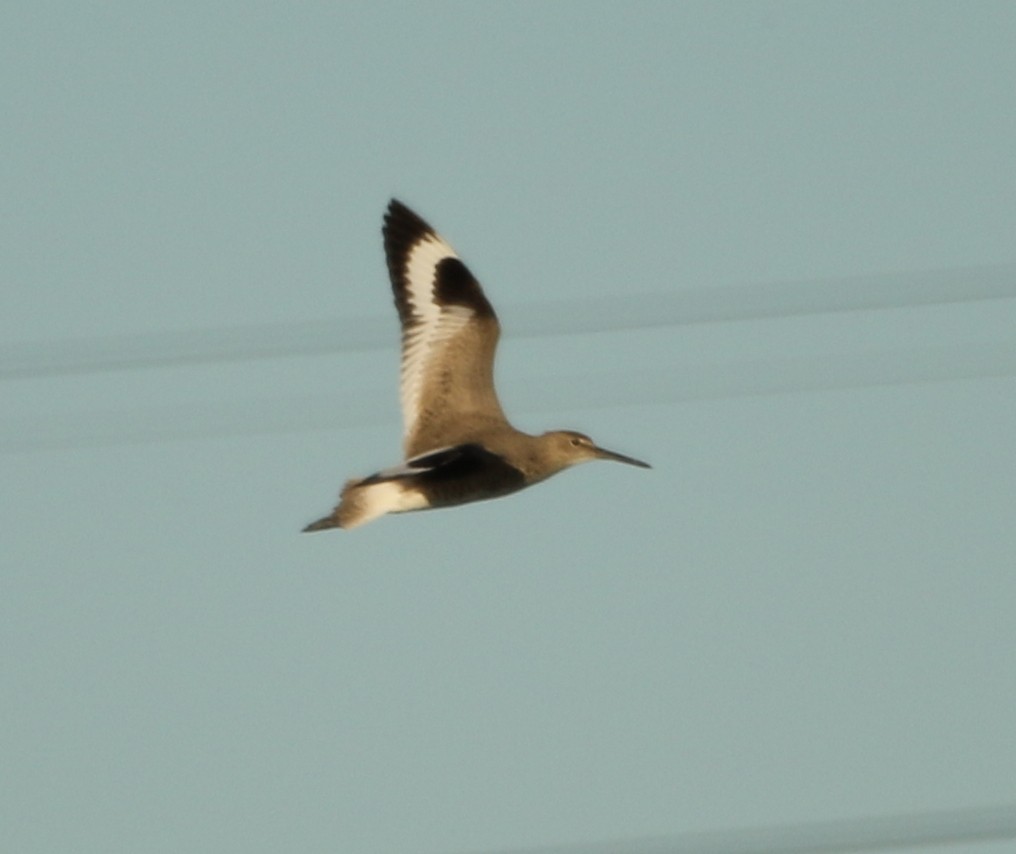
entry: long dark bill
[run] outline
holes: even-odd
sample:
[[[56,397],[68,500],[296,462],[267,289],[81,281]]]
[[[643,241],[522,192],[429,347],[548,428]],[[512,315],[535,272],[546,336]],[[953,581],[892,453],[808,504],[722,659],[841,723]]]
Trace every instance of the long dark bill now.
[[[651,468],[651,466],[647,463],[619,453],[607,450],[597,446],[595,450],[597,458],[607,460],[611,460],[619,462],[644,468]]]

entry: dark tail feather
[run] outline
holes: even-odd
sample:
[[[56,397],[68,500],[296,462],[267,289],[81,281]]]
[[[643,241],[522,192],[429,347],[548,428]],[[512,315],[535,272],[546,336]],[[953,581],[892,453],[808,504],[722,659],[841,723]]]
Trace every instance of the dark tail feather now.
[[[335,514],[331,514],[307,525],[301,532],[311,532],[333,528],[340,527],[339,521]]]

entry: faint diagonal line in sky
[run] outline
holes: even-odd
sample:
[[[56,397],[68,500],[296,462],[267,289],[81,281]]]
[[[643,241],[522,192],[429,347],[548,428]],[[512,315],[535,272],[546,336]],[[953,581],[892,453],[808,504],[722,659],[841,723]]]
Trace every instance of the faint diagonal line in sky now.
[[[703,323],[757,320],[852,311],[901,309],[921,306],[1016,298],[1016,265],[1008,264],[817,280],[679,289],[667,292],[553,301],[511,308],[511,337],[533,337],[617,331]],[[378,316],[264,324],[0,345],[0,379],[10,379],[350,352],[397,346],[398,334],[393,310],[390,317]]]
[[[501,389],[511,411],[532,412],[615,408],[621,406],[670,404],[682,402],[1016,376],[1016,340],[1003,339],[966,346],[899,349],[798,358],[671,366],[628,374],[590,373],[506,382]],[[0,451],[7,452],[114,445],[317,430],[335,430],[391,422],[396,437],[400,421],[394,392],[371,387],[352,389],[343,395],[306,395],[97,412],[0,421]]]
[[[489,854],[845,854],[849,852],[871,852],[923,846],[1006,840],[1016,838],[1016,805],[882,816],[801,824],[682,834],[638,839],[614,840],[610,842],[506,849]]]

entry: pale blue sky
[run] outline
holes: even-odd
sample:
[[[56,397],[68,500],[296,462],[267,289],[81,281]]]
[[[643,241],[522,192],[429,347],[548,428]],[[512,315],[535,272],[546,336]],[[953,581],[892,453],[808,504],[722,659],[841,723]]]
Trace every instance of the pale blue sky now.
[[[2,592],[0,599],[0,849],[21,852],[335,852],[442,854],[1016,803],[1016,572],[1016,6],[1010,3],[660,3],[630,4],[72,3],[52,0],[6,10],[0,32],[3,119],[0,350],[9,364],[109,345],[130,363],[168,336],[177,343],[261,324],[266,335],[320,322],[371,330],[370,346],[276,358],[1,378]],[[505,406],[524,430],[570,427],[654,464],[654,471],[592,464],[502,501],[381,520],[356,532],[297,533],[329,508],[342,481],[398,461],[397,334],[380,244],[381,214],[396,194],[448,237],[484,284],[505,328],[498,369]],[[776,317],[649,326],[657,306],[703,294],[733,314],[748,288]],[[630,295],[637,327],[576,335],[568,313]],[[859,278],[910,295],[899,308],[843,311]],[[822,292],[822,311],[789,315],[788,290]],[[1012,843],[945,846],[945,854],[1002,854]],[[950,302],[927,301],[922,282],[951,288]]]

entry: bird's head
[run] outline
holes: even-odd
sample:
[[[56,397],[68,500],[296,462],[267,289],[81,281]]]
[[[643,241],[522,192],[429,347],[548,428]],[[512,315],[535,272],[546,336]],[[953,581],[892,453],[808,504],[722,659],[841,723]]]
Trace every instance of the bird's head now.
[[[611,460],[649,469],[649,464],[631,457],[599,447],[587,435],[574,431],[560,430],[543,433],[542,438],[550,459],[560,464],[562,468],[593,460]]]

